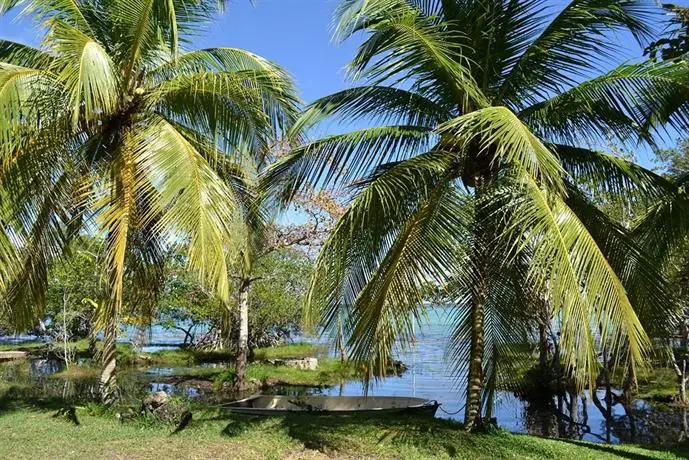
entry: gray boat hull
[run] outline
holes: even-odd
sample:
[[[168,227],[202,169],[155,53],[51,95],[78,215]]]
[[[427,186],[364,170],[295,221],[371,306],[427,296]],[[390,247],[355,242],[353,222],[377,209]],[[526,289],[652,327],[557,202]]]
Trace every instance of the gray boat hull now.
[[[221,406],[235,413],[247,415],[268,416],[292,414],[329,415],[365,415],[410,414],[433,417],[439,406],[436,401],[431,401],[420,398],[384,396],[373,396],[369,397],[357,396],[301,396],[257,395]]]

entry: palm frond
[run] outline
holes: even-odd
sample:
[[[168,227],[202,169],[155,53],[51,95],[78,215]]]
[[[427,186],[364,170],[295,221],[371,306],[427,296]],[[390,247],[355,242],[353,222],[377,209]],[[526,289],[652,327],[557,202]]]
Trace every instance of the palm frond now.
[[[341,116],[353,121],[365,119],[384,124],[392,124],[426,126],[432,129],[453,116],[452,109],[444,106],[417,93],[399,88],[384,86],[363,86],[347,89],[319,99],[309,105],[300,119],[293,127],[293,131],[297,132],[314,123],[319,122],[328,117]]]
[[[554,190],[563,190],[562,176],[564,171],[560,165],[557,156],[550,151],[519,119],[515,114],[505,107],[489,107],[471,112],[453,119],[438,127],[439,134],[451,134],[451,137],[444,141],[461,150],[468,149],[472,142],[477,143],[480,154],[485,153],[490,149],[495,161],[505,161],[509,163],[519,165],[529,172],[537,180],[546,184]]]
[[[286,157],[272,166],[265,176],[265,183],[271,184],[274,189],[283,188],[279,194],[285,199],[289,199],[298,191],[305,187],[343,186],[372,172],[382,164],[404,160],[430,149],[437,140],[437,136],[426,127],[414,126],[381,126],[339,135],[331,135],[296,148]]]
[[[520,107],[539,99],[547,98],[549,94],[557,93],[570,86],[576,85],[577,81],[592,71],[598,70],[602,60],[613,55],[615,48],[614,31],[629,31],[641,42],[653,36],[651,20],[657,10],[654,2],[631,0],[572,0],[545,26],[541,32],[524,51],[514,65],[502,84],[500,101]]]
[[[594,379],[598,371],[594,339],[599,338],[601,346],[617,357],[627,356],[633,366],[644,363],[650,343],[632,306],[620,279],[596,241],[579,218],[565,202],[557,195],[547,193],[536,184],[530,175],[523,173],[518,177],[522,185],[520,197],[506,197],[505,206],[515,206],[510,213],[512,230],[525,238],[532,249],[531,271],[529,275],[530,282],[547,292],[553,300],[553,315],[560,318],[562,325],[560,342],[566,356],[565,363],[580,382]],[[595,331],[601,331],[598,338]]]
[[[623,143],[635,143],[640,139],[653,142],[649,134],[660,132],[666,124],[678,129],[686,125],[688,118],[686,99],[689,94],[689,66],[684,64],[652,63],[625,64],[595,78],[583,82],[566,91],[530,106],[519,113],[520,118],[542,136],[554,142],[574,143],[583,139],[593,142],[606,142],[608,134]]]
[[[406,2],[378,0],[360,4],[361,10],[349,16],[341,16],[338,28],[347,36],[359,29],[366,30],[369,35],[348,67],[354,79],[367,78],[375,85],[385,83],[394,85],[409,81],[413,76],[413,90],[431,99],[442,96],[453,99],[457,105],[467,104],[482,107],[488,104],[473,77],[468,60],[462,55],[461,41],[457,34],[421,14],[418,9],[408,6]]]
[[[118,105],[120,92],[119,75],[110,57],[100,44],[82,32],[62,22],[55,22],[50,32],[51,40],[51,49],[58,55],[53,62],[53,69],[66,93],[71,113],[72,123],[76,127],[82,118],[88,122],[92,123],[99,119],[112,113]]]
[[[201,280],[226,301],[229,296],[227,254],[238,247],[236,243],[243,240],[241,226],[238,222],[236,198],[229,187],[220,179],[207,162],[182,133],[163,118],[148,127],[144,132],[136,135],[135,160],[150,182],[156,184],[157,207],[151,209],[161,213],[160,218],[155,227],[155,233],[167,235],[173,239],[180,239],[188,242],[188,262],[191,269],[198,273]]]
[[[645,200],[648,204],[675,191],[675,186],[665,178],[635,163],[624,158],[589,149],[574,147],[567,145],[558,144],[550,146],[551,150],[557,154],[563,167],[579,187],[584,188],[590,193],[599,195],[610,194],[630,205],[634,204],[635,200]]]

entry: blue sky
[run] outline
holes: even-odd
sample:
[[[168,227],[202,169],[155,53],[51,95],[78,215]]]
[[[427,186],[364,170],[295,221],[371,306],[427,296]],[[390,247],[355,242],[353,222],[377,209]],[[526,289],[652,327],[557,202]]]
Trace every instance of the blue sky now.
[[[353,56],[358,42],[350,40],[342,44],[333,44],[331,27],[333,12],[339,0],[255,0],[255,7],[247,0],[230,0],[227,11],[209,26],[206,33],[193,43],[194,49],[216,46],[230,46],[244,48],[274,61],[286,68],[294,77],[304,100],[308,102],[348,86],[343,70],[349,59]],[[12,16],[0,17],[0,38],[35,44],[41,39],[30,18],[18,20]],[[620,35],[620,61],[638,59],[642,52],[629,36]],[[637,159],[646,166],[650,166],[650,152],[645,148],[637,152]],[[345,125],[335,126],[331,125],[323,128],[326,132],[341,131]],[[564,4],[565,0],[556,0],[547,4],[558,9]],[[671,146],[674,142],[672,137],[663,142]],[[680,4],[688,3],[684,0]]]
[[[343,68],[354,53],[356,45],[353,41],[336,46],[331,39],[331,19],[338,0],[256,0],[254,7],[248,0],[230,0],[226,12],[209,26],[206,34],[193,43],[195,49],[216,46],[230,46],[246,49],[272,60],[286,68],[295,78],[303,99],[308,102],[326,94],[334,92],[346,86]],[[35,44],[41,39],[30,18],[21,19],[18,23],[14,17],[0,17],[0,38]]]

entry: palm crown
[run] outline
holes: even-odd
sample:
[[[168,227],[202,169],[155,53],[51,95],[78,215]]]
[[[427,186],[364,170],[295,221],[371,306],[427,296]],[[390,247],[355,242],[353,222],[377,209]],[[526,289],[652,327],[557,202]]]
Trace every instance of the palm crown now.
[[[365,38],[349,67],[352,76],[367,83],[323,98],[311,104],[296,127],[307,127],[331,115],[377,122],[377,126],[309,142],[271,170],[274,180],[282,178],[288,197],[305,184],[324,187],[354,183],[351,205],[324,247],[315,272],[310,299],[311,317],[334,329],[345,316],[345,334],[354,359],[373,363],[372,373],[381,374],[397,340],[407,343],[413,339],[413,320],[423,314],[422,289],[429,282],[452,287],[458,306],[455,358],[469,369],[467,423],[471,426],[480,412],[478,398],[489,373],[483,366],[484,328],[493,327],[506,341],[519,328],[509,327],[519,298],[546,298],[550,317],[560,319],[560,333],[566,365],[581,381],[595,377],[598,370],[595,345],[627,357],[633,365],[643,361],[650,343],[630,299],[641,309],[660,299],[660,281],[649,282],[645,291],[632,283],[644,258],[624,230],[591,205],[593,194],[635,189],[642,198],[659,196],[672,188],[662,179],[625,160],[594,151],[590,147],[612,138],[621,142],[650,141],[650,133],[664,122],[679,126],[686,117],[687,69],[683,64],[624,64],[603,73],[600,62],[614,57],[614,42],[609,36],[616,30],[629,30],[639,41],[649,37],[653,5],[631,0],[574,0],[555,14],[550,14],[541,1],[379,0],[343,0],[338,11],[337,36],[342,39],[364,32]]]
[[[263,58],[239,49],[221,48],[182,52],[183,48],[222,5],[214,1],[99,0],[69,1],[37,0],[0,0],[0,13],[21,5],[46,30],[40,49],[0,40],[0,188],[4,226],[2,238],[2,286],[11,295],[6,303],[20,324],[30,322],[35,315],[32,306],[41,307],[48,265],[78,232],[97,232],[105,237],[110,298],[100,313],[115,334],[126,272],[132,272],[142,291],[150,291],[164,245],[186,242],[189,264],[224,300],[228,298],[228,250],[243,243],[238,219],[237,190],[227,178],[233,168],[226,166],[242,152],[266,149],[282,129],[292,123],[298,102],[291,80],[283,70]]]

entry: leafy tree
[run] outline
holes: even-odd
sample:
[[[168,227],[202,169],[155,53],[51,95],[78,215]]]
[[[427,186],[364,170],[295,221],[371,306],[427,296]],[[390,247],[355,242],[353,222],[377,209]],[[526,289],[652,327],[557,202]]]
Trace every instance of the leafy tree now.
[[[261,259],[255,271],[257,279],[249,309],[249,348],[271,346],[284,341],[300,331],[302,319],[302,312],[308,288],[313,265],[313,260],[301,251],[292,247],[286,247],[272,252]]]
[[[253,284],[263,278],[255,274],[257,267],[263,259],[284,248],[316,245],[321,238],[331,227],[326,224],[332,222],[333,215],[338,209],[331,200],[323,199],[322,194],[308,199],[303,196],[294,200],[299,209],[306,212],[310,217],[307,223],[289,226],[277,225],[279,207],[274,206],[275,198],[271,193],[266,193],[265,172],[276,159],[276,154],[270,150],[246,152],[233,175],[225,180],[239,182],[243,192],[240,203],[246,241],[237,257],[231,260],[237,274],[234,278],[237,288],[237,301],[239,308],[235,385],[238,392],[245,388],[245,379],[249,348],[250,308],[251,302],[250,295]],[[227,341],[231,329],[229,313],[225,319],[222,336]],[[282,142],[288,142],[298,138],[301,132],[297,129]],[[228,304],[227,314],[232,311]]]
[[[123,306],[125,279],[132,280],[130,313],[146,318],[155,302],[166,245],[171,240],[186,242],[188,266],[198,273],[204,285],[224,299],[229,297],[227,253],[243,244],[242,229],[237,224],[237,191],[219,177],[217,166],[246,146],[259,149],[291,122],[297,101],[291,80],[281,68],[249,52],[233,48],[218,48],[184,52],[195,36],[223,6],[223,1],[104,1],[55,2],[51,0],[0,0],[0,15],[20,5],[45,33],[40,49],[8,41],[0,41],[0,138],[2,214],[3,230],[0,240],[0,277],[6,292],[5,305],[19,326],[27,326],[43,312],[49,265],[80,232],[95,232],[103,238],[108,300],[98,307],[98,320],[105,330],[101,392],[106,403],[116,396],[115,338]]]
[[[49,271],[47,287],[45,314],[52,324],[67,323],[66,333],[73,338],[88,338],[91,355],[95,355],[97,330],[95,314],[98,306],[107,299],[104,295],[105,277],[102,272],[99,257],[102,253],[102,245],[100,241],[90,238],[83,237],[75,240],[70,246],[67,257],[56,260],[51,267]],[[62,318],[67,309],[68,318]]]
[[[510,327],[514,312],[532,296],[514,286],[525,287],[547,300],[549,320],[559,320],[562,363],[578,382],[594,381],[599,369],[595,336],[602,349],[633,366],[644,361],[651,344],[633,307],[657,303],[663,286],[652,269],[645,270],[647,281],[640,283],[638,267],[645,267],[643,256],[624,229],[610,220],[589,199],[590,193],[601,190],[614,191],[623,199],[631,188],[647,200],[663,195],[671,186],[663,179],[626,160],[596,151],[589,146],[607,143],[611,134],[620,143],[646,141],[662,122],[678,127],[686,115],[687,66],[670,62],[626,64],[604,71],[599,64],[616,53],[614,33],[626,29],[642,43],[654,37],[651,22],[656,5],[630,0],[574,0],[560,8],[538,1],[374,0],[343,0],[337,12],[337,36],[342,40],[357,34],[366,37],[349,66],[352,77],[364,83],[312,102],[297,127],[310,126],[332,116],[376,122],[376,126],[307,142],[271,170],[271,183],[282,179],[286,198],[304,187],[337,187],[354,183],[352,202],[324,246],[314,270],[309,317],[332,329],[342,320],[352,358],[369,364],[371,375],[384,374],[396,340],[406,344],[414,339],[413,322],[425,316],[421,298],[427,283],[456,286],[457,326],[452,341],[459,374],[467,376],[466,428],[478,425],[482,412],[481,397],[498,353],[486,343],[511,344],[518,327]]]
[[[670,176],[678,179],[689,173],[689,139],[684,139],[679,141],[675,148],[662,149],[656,150],[656,162],[662,172]]]
[[[186,268],[186,263],[182,254],[173,254],[168,257],[165,269],[165,283],[156,307],[156,318],[160,325],[167,329],[181,330],[185,334],[184,345],[195,345],[198,330],[202,328],[209,329],[221,322],[221,311],[217,297],[204,288],[198,281]]]
[[[689,8],[671,4],[662,4],[663,9],[672,15],[663,37],[658,40],[653,42],[646,48],[645,53],[653,60],[660,59],[665,60],[684,59],[689,51]]]

